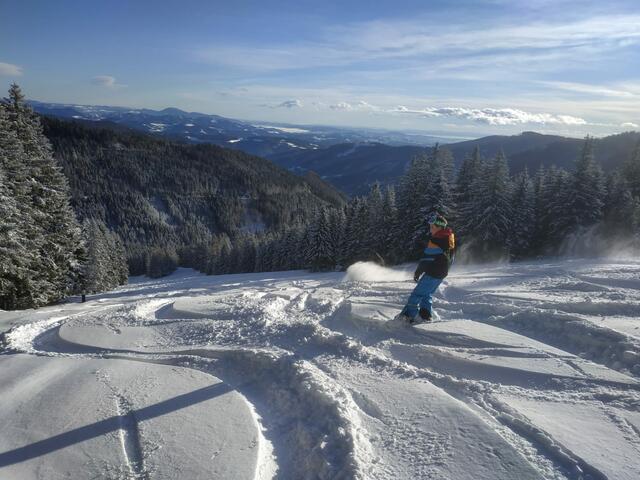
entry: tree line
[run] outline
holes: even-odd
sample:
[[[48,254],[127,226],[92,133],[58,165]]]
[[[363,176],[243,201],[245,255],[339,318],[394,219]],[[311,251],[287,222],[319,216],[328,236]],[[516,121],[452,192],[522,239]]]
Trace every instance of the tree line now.
[[[375,183],[367,195],[354,198],[342,208],[324,207],[317,209],[312,221],[305,225],[247,237],[236,243],[219,237],[197,263],[208,273],[225,273],[307,268],[314,270],[343,269],[357,261],[372,261],[393,264],[419,259],[428,233],[427,216],[435,210],[449,219],[458,239],[458,258],[465,261],[519,260],[567,254],[598,255],[613,252],[617,248],[640,248],[640,142],[621,168],[605,175],[594,159],[592,138],[587,137],[572,170],[542,167],[532,175],[527,171],[510,176],[507,157],[502,153],[485,160],[478,147],[465,159],[459,169],[455,171],[451,152],[437,145],[426,154],[415,157],[397,185],[384,188]]]

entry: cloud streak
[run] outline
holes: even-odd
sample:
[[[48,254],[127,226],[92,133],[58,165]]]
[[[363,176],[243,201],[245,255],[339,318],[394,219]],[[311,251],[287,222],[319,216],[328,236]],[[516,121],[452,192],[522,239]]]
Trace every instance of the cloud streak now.
[[[453,107],[429,107],[421,109],[411,109],[405,106],[398,106],[395,110],[396,113],[405,114],[416,115],[429,118],[436,117],[450,117],[463,119],[494,126],[521,125],[525,124],[574,126],[587,125],[587,121],[581,118],[569,115],[557,115],[546,113],[534,113],[512,108],[504,108],[500,109],[492,108],[473,109],[469,108]]]
[[[3,76],[13,76],[11,77],[20,76],[23,74],[23,70],[20,66],[8,63],[0,62],[0,75]]]
[[[354,103],[344,102],[344,101],[329,105],[329,109],[337,111],[365,111],[373,112],[382,110],[381,108],[362,100]]]
[[[127,85],[118,84],[115,77],[107,75],[99,75],[92,78],[92,83],[97,85],[111,89],[124,87]]]
[[[273,106],[272,108],[284,108],[289,109],[302,108],[303,104],[300,100],[296,99],[289,99],[291,100],[286,100],[278,104]]]
[[[200,49],[194,53],[195,58],[207,62],[257,71],[295,70],[328,67],[337,67],[382,60],[402,62],[402,67],[415,67],[423,59],[442,60],[444,67],[454,70],[478,66],[477,56],[482,56],[484,65],[490,65],[493,57],[508,66],[511,55],[526,67],[526,58],[541,63],[554,63],[569,58],[574,62],[587,61],[593,62],[595,58],[640,43],[640,15],[603,15],[563,22],[551,21],[502,26],[489,24],[474,28],[467,25],[437,24],[421,19],[402,21],[375,21],[338,26],[327,29],[317,40],[295,44],[246,47],[222,46]],[[588,54],[589,58],[581,57],[579,53]]]
[[[624,98],[629,98],[638,97],[639,95],[630,91],[620,88],[598,85],[578,83],[554,81],[549,81],[540,83],[561,90],[579,94],[585,94],[590,96]]]

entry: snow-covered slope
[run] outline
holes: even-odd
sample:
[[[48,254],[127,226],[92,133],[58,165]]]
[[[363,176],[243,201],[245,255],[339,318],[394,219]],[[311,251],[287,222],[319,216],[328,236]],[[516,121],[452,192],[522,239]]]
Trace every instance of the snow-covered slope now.
[[[567,261],[563,262],[455,268],[435,300],[440,321],[412,328],[387,323],[399,310],[413,285],[408,270],[359,265],[346,274],[287,272],[206,277],[185,269],[161,280],[134,279],[129,285],[81,304],[71,303],[32,312],[0,312],[4,349],[0,359],[0,422],[0,478],[84,478],[417,479],[640,479],[640,261]]]

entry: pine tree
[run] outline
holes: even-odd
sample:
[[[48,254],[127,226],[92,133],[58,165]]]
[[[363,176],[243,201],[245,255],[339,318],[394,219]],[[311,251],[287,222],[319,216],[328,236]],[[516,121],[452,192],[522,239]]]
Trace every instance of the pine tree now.
[[[436,145],[429,156],[427,162],[427,174],[426,183],[423,187],[422,208],[422,213],[425,214],[435,211],[446,217],[450,217],[454,212],[454,192],[451,187],[451,183],[453,175],[453,158],[451,152],[447,149]]]
[[[361,197],[356,197],[347,205],[345,213],[345,228],[340,249],[339,263],[346,267],[361,259],[361,253],[363,249],[363,243],[365,232],[364,224],[363,220],[366,216],[366,208],[364,201]]]
[[[3,169],[0,164],[0,259],[3,259],[0,263],[0,309],[9,309],[20,307],[20,302],[28,288],[28,282],[32,274],[28,269],[27,261],[28,257],[27,242],[20,228],[20,210],[10,189]]]
[[[472,209],[467,214],[465,221],[466,240],[473,243],[471,250],[475,255],[482,259],[493,259],[497,257],[502,257],[508,254],[512,212],[511,203],[511,184],[506,157],[501,151],[497,156],[484,164],[480,177],[472,183],[472,191],[476,200]]]
[[[78,289],[82,267],[80,263],[84,247],[80,228],[70,204],[69,188],[66,179],[54,159],[50,144],[44,135],[38,118],[24,102],[24,96],[17,85],[13,84],[9,91],[9,97],[3,104],[4,116],[0,130],[9,129],[0,134],[1,147],[6,152],[7,143],[16,137],[20,147],[16,150],[22,157],[22,166],[16,163],[14,154],[10,154],[8,160],[3,162],[9,177],[13,177],[17,189],[16,196],[25,202],[24,210],[30,214],[29,236],[31,243],[29,249],[33,255],[31,268],[35,274],[30,280],[30,293],[23,303],[38,306],[56,301]],[[28,181],[24,184],[25,173]]]
[[[312,271],[318,271],[331,269],[335,264],[335,252],[333,248],[333,237],[331,229],[328,210],[323,208],[318,211],[316,219],[313,223],[313,227],[311,231],[308,258]]]
[[[83,223],[83,233],[86,246],[86,258],[84,265],[82,280],[82,290],[87,293],[96,293],[110,290],[127,282],[128,276],[128,270],[124,248],[118,236],[107,228],[102,221],[87,218]]]
[[[640,140],[636,146],[632,154],[624,164],[623,167],[623,174],[631,193],[635,197],[640,198]]]
[[[463,240],[467,234],[466,227],[470,226],[467,217],[473,216],[473,210],[475,206],[475,199],[473,192],[474,182],[477,182],[481,177],[483,165],[479,147],[477,145],[472,154],[465,158],[458,172],[455,185],[454,196],[457,209],[455,218],[453,220],[457,227],[456,232],[459,238]]]
[[[423,202],[424,188],[427,183],[428,175],[428,157],[425,153],[417,156],[412,160],[406,173],[401,179],[399,184],[397,201],[399,222],[397,236],[399,243],[398,247],[399,251],[404,252],[405,259],[414,258],[419,250],[417,243],[423,236],[424,219],[423,214],[424,207]]]
[[[588,227],[595,224],[602,218],[605,192],[601,169],[595,162],[593,152],[593,138],[586,137],[582,151],[576,162],[571,185],[568,191],[569,195],[567,200],[566,209],[567,222],[565,226],[569,231],[582,227]]]
[[[544,166],[540,166],[533,180],[533,216],[534,222],[532,226],[532,236],[530,242],[530,254],[537,255],[542,253],[545,243],[545,238],[548,227],[547,223],[548,219],[547,214],[546,216],[548,205],[544,195],[546,187],[547,177],[547,173]]]
[[[567,206],[571,200],[572,177],[569,173],[562,169],[552,166],[547,173],[547,178],[543,195],[545,206],[542,220],[545,226],[545,231],[543,232],[544,244],[544,253],[556,255],[563,239],[571,232],[571,213]]]
[[[371,188],[365,200],[366,204],[366,216],[363,220],[364,233],[360,253],[363,259],[372,260],[379,260],[384,243],[384,229],[382,213],[383,199],[382,191],[379,183],[375,183]]]
[[[629,173],[627,169],[623,167],[622,171],[616,171],[608,176],[604,204],[603,235],[613,239],[618,238],[629,238],[635,234],[634,226],[635,208],[634,198],[627,177]]]
[[[3,275],[12,275],[8,277],[3,277],[2,283],[6,286],[12,285],[10,291],[3,291],[0,295],[3,299],[1,308],[7,309],[28,308],[45,303],[48,286],[41,278],[39,271],[41,264],[40,249],[45,235],[40,224],[34,221],[36,217],[31,196],[31,180],[27,167],[28,159],[14,129],[5,103],[0,103],[0,167],[3,171],[6,192],[7,216],[15,208],[18,213],[14,218],[8,216],[4,225],[9,245],[20,244],[22,248],[14,257],[11,268],[7,267]],[[17,259],[22,268],[15,269]],[[8,247],[7,252],[13,251],[13,247]]]
[[[512,200],[512,222],[510,230],[510,242],[512,255],[517,258],[525,258],[530,252],[535,223],[534,210],[534,201],[532,184],[527,169],[523,173],[515,178]]]
[[[329,213],[330,247],[332,255],[332,266],[335,267],[340,266],[340,249],[343,241],[345,230],[345,215],[343,209],[331,209]]]
[[[400,256],[396,249],[397,241],[396,235],[398,219],[395,195],[395,190],[393,186],[388,186],[385,190],[382,207],[381,229],[383,234],[382,246],[380,248],[382,256],[387,264],[393,264],[399,261]]]

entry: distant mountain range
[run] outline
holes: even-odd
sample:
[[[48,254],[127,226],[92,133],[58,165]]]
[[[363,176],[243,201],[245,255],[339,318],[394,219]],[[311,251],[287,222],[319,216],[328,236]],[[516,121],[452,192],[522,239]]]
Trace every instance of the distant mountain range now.
[[[423,146],[450,141],[450,137],[425,134],[420,132],[400,132],[374,129],[292,125],[269,122],[248,122],[219,116],[193,112],[186,112],[176,108],[167,108],[159,111],[148,109],[134,109],[121,107],[44,103],[31,100],[32,107],[40,114],[62,118],[91,121],[105,121],[153,134],[191,143],[208,143],[238,150],[268,158],[274,155],[297,151],[314,150],[342,143],[351,143],[376,142],[391,145],[416,145]]]
[[[430,147],[407,146],[393,146],[381,144],[360,144],[348,143],[311,151],[287,152],[270,156],[273,162],[293,171],[302,172],[311,170],[346,193],[353,195],[366,193],[370,185],[377,181],[386,184],[395,183],[404,172],[409,162],[417,155],[427,153]],[[511,172],[516,173],[528,168],[532,174],[542,165],[546,167],[553,165],[570,170],[583,145],[583,140],[552,135],[544,135],[532,132],[525,132],[519,135],[507,136],[494,136],[444,145],[452,152],[456,168],[478,146],[483,157],[489,159],[502,150],[508,158]],[[635,146],[640,140],[640,132],[629,132],[594,140],[594,156],[606,172],[621,165],[632,153]]]
[[[247,122],[223,117],[168,108],[160,111],[103,106],[91,106],[30,102],[37,112],[50,116],[109,124],[133,129],[190,143],[210,143],[264,157],[279,165],[296,173],[315,172],[323,179],[350,195],[365,193],[375,181],[385,184],[395,183],[413,157],[424,152],[437,143],[445,145],[453,154],[456,166],[478,146],[484,158],[489,158],[502,151],[507,155],[512,173],[521,171],[526,167],[532,173],[542,165],[571,168],[583,143],[581,139],[527,132],[510,136],[489,136],[477,139],[452,142],[450,138],[416,132],[399,132],[382,130],[279,124],[272,122]],[[629,132],[595,140],[595,157],[606,171],[614,169],[624,162],[640,139],[640,132]]]

